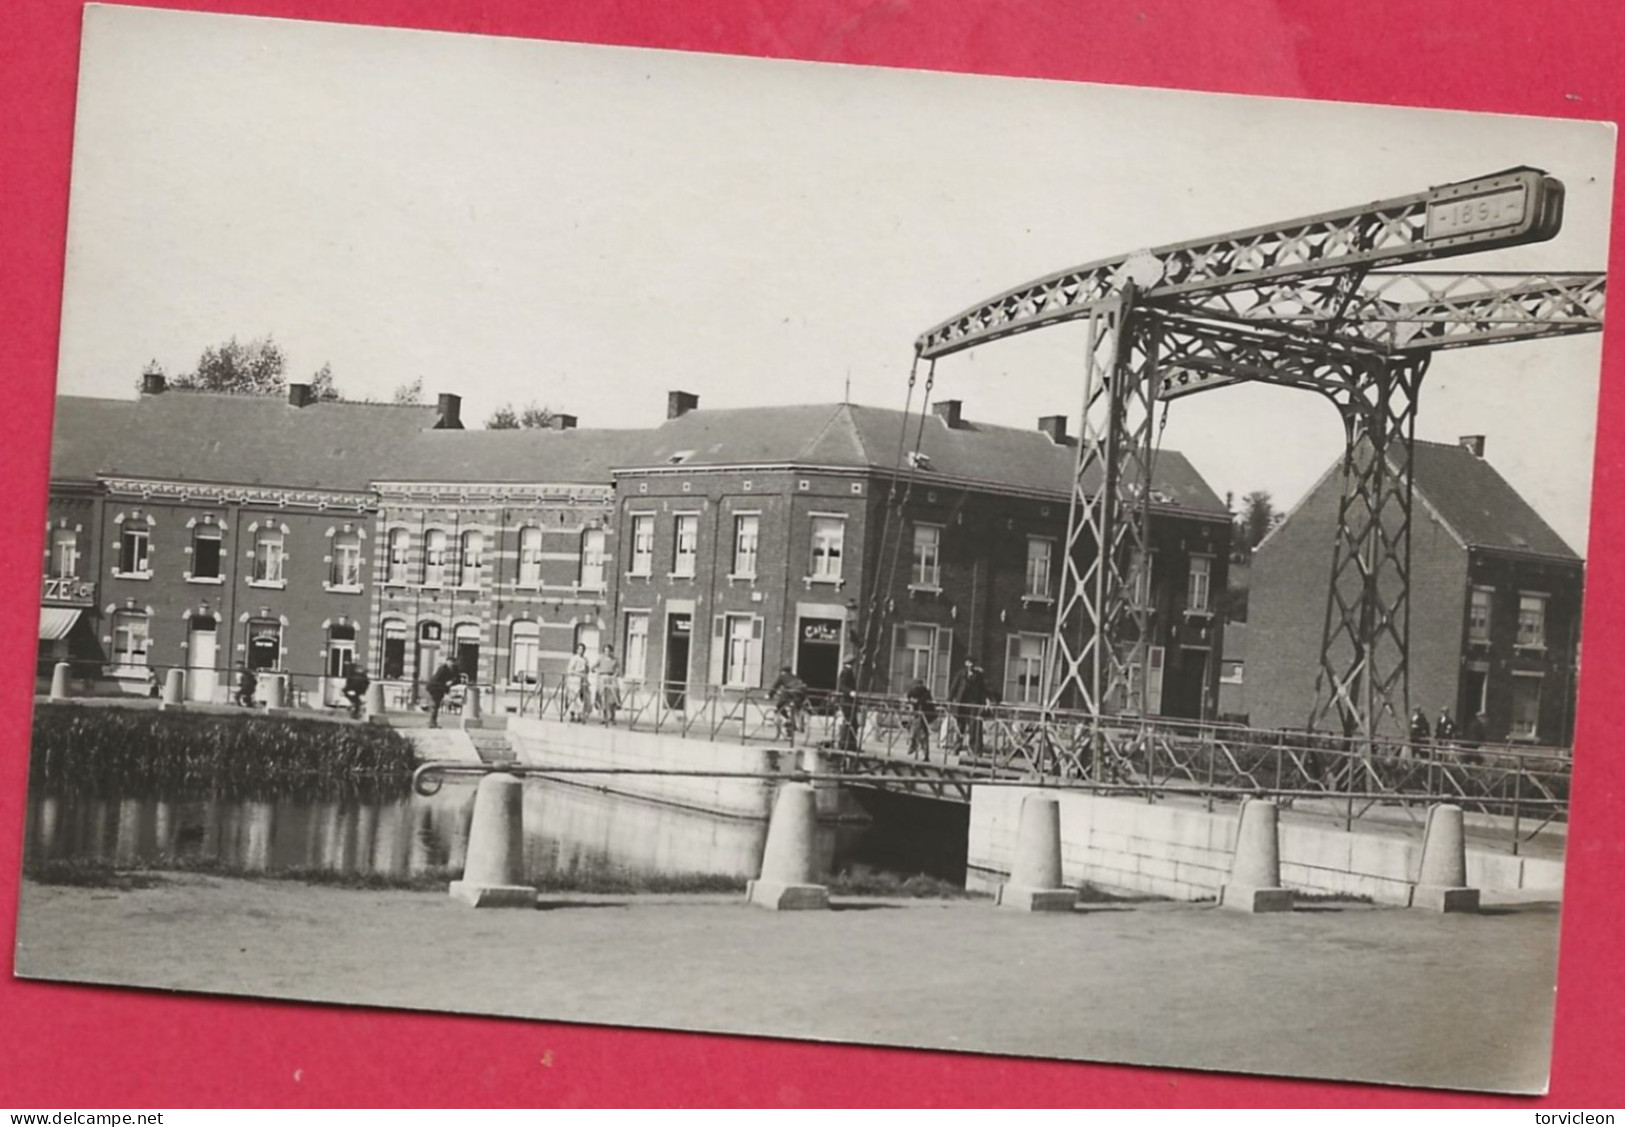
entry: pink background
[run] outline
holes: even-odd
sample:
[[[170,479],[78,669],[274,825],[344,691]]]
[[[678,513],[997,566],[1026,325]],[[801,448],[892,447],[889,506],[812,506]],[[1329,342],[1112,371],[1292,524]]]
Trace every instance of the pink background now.
[[[1580,725],[1552,1089],[1541,1101],[1127,1068],[202,998],[0,980],[0,1104],[17,1108],[356,1105],[721,1105],[1494,1106],[1572,1108],[1625,1104],[1625,974],[1621,968],[1625,763],[1607,740],[1625,714],[1621,619],[1625,577],[1611,550],[1625,533],[1625,516],[1608,505],[1625,479],[1625,401],[1617,385],[1625,358],[1616,332],[1605,345]],[[352,20],[417,28],[825,61],[1617,121],[1625,114],[1625,7],[1608,0],[1542,3],[1274,0],[1019,3],[1015,0],[757,0],[753,2],[626,0],[544,4],[529,0],[375,0],[363,6],[308,0],[153,4],[292,18]],[[0,154],[1,369],[11,390],[0,423],[0,446],[9,475],[13,565],[0,572],[0,709],[0,944],[13,945],[38,579],[29,552],[44,511],[81,11],[78,0],[13,0],[0,6]],[[1624,222],[1616,199],[1610,270],[1621,271]],[[1460,990],[1495,989],[1497,984],[1461,982]]]

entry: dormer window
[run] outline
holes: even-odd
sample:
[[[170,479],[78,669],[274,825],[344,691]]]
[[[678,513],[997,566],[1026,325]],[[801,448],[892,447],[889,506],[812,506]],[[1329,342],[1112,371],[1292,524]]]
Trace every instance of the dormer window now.
[[[931,461],[928,455],[919,451],[911,451],[908,455],[908,460],[911,467],[915,469],[926,470],[931,469]]]
[[[672,465],[680,465],[687,461],[694,454],[694,450],[686,450],[673,453],[667,460],[667,464]]]

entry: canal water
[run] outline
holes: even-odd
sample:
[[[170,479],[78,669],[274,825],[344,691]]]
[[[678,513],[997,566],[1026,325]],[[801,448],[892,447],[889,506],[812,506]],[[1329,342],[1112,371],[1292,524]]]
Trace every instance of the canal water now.
[[[29,796],[29,861],[97,861],[124,867],[183,867],[215,862],[226,871],[251,873],[295,869],[402,878],[463,866],[471,821],[475,783],[450,781],[435,796],[416,796],[404,782],[291,796],[165,791],[110,795],[89,790],[48,787]],[[524,781],[524,845],[527,879],[545,884],[589,883],[593,878],[708,877],[748,879],[757,875],[766,838],[766,823],[723,817],[532,777]],[[921,873],[964,885],[968,808],[924,801],[885,799],[870,822],[820,824],[817,847],[825,871],[913,876]]]

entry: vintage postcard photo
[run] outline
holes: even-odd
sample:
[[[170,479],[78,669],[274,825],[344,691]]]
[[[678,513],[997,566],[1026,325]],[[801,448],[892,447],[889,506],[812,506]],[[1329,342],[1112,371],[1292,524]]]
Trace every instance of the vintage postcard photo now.
[[[1206,95],[94,6],[85,13],[39,637],[16,973],[38,979],[539,1019],[1502,1092],[1542,1092],[1549,1073],[1571,770],[1574,744],[1615,134],[1597,123]]]

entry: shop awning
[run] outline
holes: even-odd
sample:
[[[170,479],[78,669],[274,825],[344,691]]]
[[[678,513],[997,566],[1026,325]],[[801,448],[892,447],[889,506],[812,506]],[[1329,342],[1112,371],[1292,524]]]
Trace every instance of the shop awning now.
[[[76,623],[82,613],[79,608],[41,607],[39,635],[40,641],[53,641],[63,639]]]

